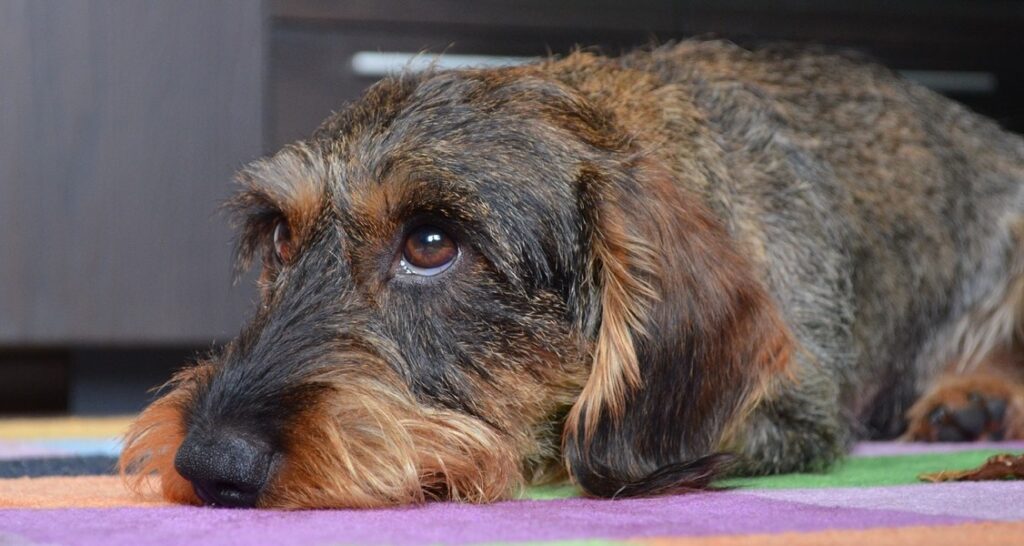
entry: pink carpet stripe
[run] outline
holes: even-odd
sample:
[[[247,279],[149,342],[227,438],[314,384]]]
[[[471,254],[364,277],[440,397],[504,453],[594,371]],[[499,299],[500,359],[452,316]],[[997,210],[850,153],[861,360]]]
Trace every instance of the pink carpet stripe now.
[[[1024,482],[1018,481],[1000,482],[967,482],[877,487],[757,490],[748,490],[743,492],[763,498],[798,502],[833,508],[868,508],[911,511],[918,513],[936,515],[954,515],[984,519],[1011,521],[1024,520]]]
[[[51,446],[42,445],[38,443],[3,440],[0,440],[0,460],[11,460],[34,457],[58,456],[66,453],[62,450]]]

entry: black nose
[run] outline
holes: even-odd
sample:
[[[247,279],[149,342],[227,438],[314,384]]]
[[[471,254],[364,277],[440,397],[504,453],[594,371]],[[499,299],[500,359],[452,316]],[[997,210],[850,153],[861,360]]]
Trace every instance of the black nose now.
[[[268,480],[275,453],[267,443],[253,436],[231,431],[220,430],[212,433],[190,432],[176,454],[174,467],[185,478],[190,481],[197,496],[207,505],[234,507],[254,507]]]

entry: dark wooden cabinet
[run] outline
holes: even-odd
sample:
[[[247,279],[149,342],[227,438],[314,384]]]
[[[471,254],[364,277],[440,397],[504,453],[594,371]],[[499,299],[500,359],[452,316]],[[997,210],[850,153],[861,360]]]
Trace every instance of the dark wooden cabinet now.
[[[193,0],[176,2],[0,0],[0,346],[166,344],[204,344],[235,332],[252,293],[245,287],[231,287],[229,233],[224,221],[215,214],[236,168],[263,152],[264,15],[262,3],[249,0]]]
[[[377,23],[392,25],[433,25],[451,30],[469,27],[482,27],[512,29],[542,29],[551,32],[567,31],[675,31],[674,13],[677,8],[688,3],[674,0],[413,0],[271,0],[271,15],[278,21],[285,20],[318,24],[330,23],[371,25]]]

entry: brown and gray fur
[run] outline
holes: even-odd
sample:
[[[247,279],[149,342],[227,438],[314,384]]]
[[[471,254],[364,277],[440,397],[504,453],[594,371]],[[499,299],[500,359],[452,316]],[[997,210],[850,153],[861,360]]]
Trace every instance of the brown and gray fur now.
[[[1024,142],[994,123],[879,66],[841,55],[778,47],[752,51],[718,41],[691,41],[612,59],[585,53],[513,68],[405,74],[383,80],[303,140],[244,170],[233,208],[239,215],[241,262],[262,257],[261,301],[250,324],[221,353],[178,375],[167,394],[142,414],[128,436],[121,469],[136,479],[159,473],[165,497],[182,502],[200,502],[174,461],[229,432],[265,453],[257,492],[242,504],[288,507],[371,507],[443,498],[482,502],[508,497],[526,483],[570,477],[588,493],[603,496],[654,494],[704,486],[729,452],[739,473],[771,473],[827,467],[858,437],[935,439],[935,410],[992,395],[1008,403],[1006,436],[1024,437],[1017,353],[1023,266]],[[396,253],[406,232],[419,221],[442,225],[463,251],[450,270],[428,280],[395,276]],[[271,233],[280,221],[289,226],[295,252],[286,260],[274,260]]]

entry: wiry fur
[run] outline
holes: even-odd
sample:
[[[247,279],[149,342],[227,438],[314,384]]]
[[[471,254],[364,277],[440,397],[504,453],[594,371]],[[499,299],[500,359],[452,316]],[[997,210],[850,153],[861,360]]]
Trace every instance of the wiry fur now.
[[[403,75],[386,79],[321,126],[314,135],[243,171],[243,189],[231,206],[239,217],[241,262],[263,255],[262,302],[251,324],[212,363],[182,376],[172,390],[143,414],[127,439],[122,468],[163,476],[166,497],[185,502],[196,500],[171,464],[184,435],[243,429],[274,449],[278,462],[258,504],[266,507],[375,506],[448,498],[480,502],[506,497],[528,482],[568,475],[591,494],[605,496],[656,494],[706,486],[731,451],[738,472],[767,473],[826,467],[857,437],[892,437],[906,430],[905,415],[912,402],[935,388],[949,401],[992,382],[935,383],[942,374],[971,375],[997,352],[1017,352],[1020,341],[1024,143],[989,121],[876,65],[841,55],[790,49],[745,50],[727,43],[694,41],[613,59],[583,53],[522,67]],[[440,226],[457,240],[463,254],[438,278],[409,281],[394,272],[404,234],[422,223]],[[283,220],[291,227],[296,251],[286,264],[269,259],[272,227]],[[909,415],[920,422],[932,411],[927,403]]]
[[[349,378],[342,372],[329,371],[308,381],[325,389],[318,404],[298,417],[289,442],[294,448],[288,452],[274,487],[263,496],[264,505],[291,508],[318,506],[378,507],[387,505],[416,503],[439,498],[478,502],[498,500],[522,484],[522,476],[513,446],[486,424],[457,412],[421,406],[394,377],[371,378],[361,374]]]

